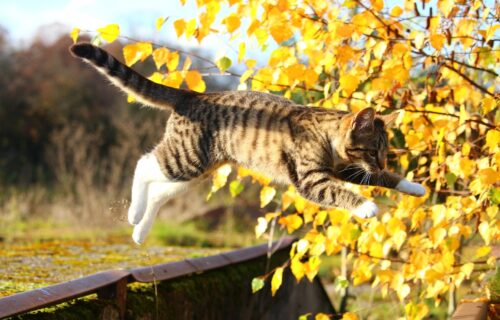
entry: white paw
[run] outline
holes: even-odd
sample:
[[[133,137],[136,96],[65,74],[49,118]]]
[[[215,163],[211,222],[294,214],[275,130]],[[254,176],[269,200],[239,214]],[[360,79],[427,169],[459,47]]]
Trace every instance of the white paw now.
[[[142,209],[137,209],[136,206],[131,205],[129,208],[128,213],[128,220],[129,224],[133,225],[137,225],[140,221],[142,217],[144,210],[145,205],[142,205],[138,206]]]
[[[133,235],[132,233],[132,238],[135,243],[139,245],[143,243],[149,231],[150,227],[151,226],[145,226],[144,224],[140,224],[135,226],[134,225]]]
[[[401,192],[415,196],[419,196],[420,197],[425,195],[426,193],[426,189],[421,185],[420,184],[411,182],[405,179],[404,179],[400,181],[396,187],[396,191],[397,190]]]
[[[374,216],[378,213],[379,209],[375,203],[371,201],[368,200],[364,202],[359,206],[353,210],[352,211],[353,214],[361,218],[369,218]]]

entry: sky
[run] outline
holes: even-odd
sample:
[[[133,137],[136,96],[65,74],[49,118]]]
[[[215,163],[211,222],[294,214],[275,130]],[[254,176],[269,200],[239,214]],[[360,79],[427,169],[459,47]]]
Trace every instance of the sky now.
[[[172,41],[176,39],[173,28],[164,28],[157,33],[155,26],[155,22],[158,17],[169,16],[172,21],[182,17],[194,17],[196,10],[194,1],[187,1],[186,5],[182,6],[179,0],[122,0],[118,1],[104,0],[49,0],[45,1],[35,0],[0,0],[0,25],[8,30],[9,38],[17,45],[28,45],[35,35],[40,26],[58,23],[63,24],[62,32],[69,33],[74,26],[84,30],[95,30],[113,22],[120,25],[121,33],[128,36],[140,38],[146,37],[150,40],[156,40],[153,38],[167,38]]]

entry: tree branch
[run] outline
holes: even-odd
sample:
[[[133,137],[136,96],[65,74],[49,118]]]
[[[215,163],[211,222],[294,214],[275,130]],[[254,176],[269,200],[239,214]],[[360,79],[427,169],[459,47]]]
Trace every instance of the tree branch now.
[[[460,76],[465,80],[482,92],[486,94],[495,98],[497,98],[496,95],[490,92],[486,89],[475,82],[467,76],[452,66],[446,63],[444,63],[443,66],[450,70],[455,72],[456,74]]]

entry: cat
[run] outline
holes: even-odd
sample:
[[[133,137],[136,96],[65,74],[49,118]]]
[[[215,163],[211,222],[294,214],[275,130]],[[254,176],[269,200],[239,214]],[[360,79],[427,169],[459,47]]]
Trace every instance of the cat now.
[[[138,162],[134,174],[128,220],[134,227],[132,238],[138,245],[144,241],[161,206],[168,200],[208,177],[213,170],[225,163],[237,164],[260,172],[270,177],[278,184],[292,184],[302,197],[324,207],[338,207],[350,210],[358,217],[367,218],[374,216],[379,210],[375,203],[343,187],[343,182],[391,188],[410,195],[423,196],[426,192],[424,187],[385,170],[386,159],[389,144],[386,130],[394,121],[398,114],[377,115],[373,108],[366,108],[356,113],[297,105],[286,98],[266,93],[247,91],[200,93],[168,87],[152,82],[123,64],[105,50],[87,43],[80,43],[70,46],[70,53],[90,64],[103,74],[115,85],[147,106],[171,111],[163,138],[153,151],[142,156]]]

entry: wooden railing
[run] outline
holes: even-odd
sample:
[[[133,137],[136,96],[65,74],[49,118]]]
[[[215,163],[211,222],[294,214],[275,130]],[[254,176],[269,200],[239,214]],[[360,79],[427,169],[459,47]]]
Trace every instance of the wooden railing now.
[[[0,299],[0,319],[44,308],[85,296],[96,293],[99,299],[113,299],[119,311],[121,320],[125,317],[126,306],[127,284],[136,282],[147,283],[169,280],[189,275],[203,272],[247,261],[271,254],[277,251],[288,249],[295,239],[286,237],[269,245],[263,245],[227,252],[212,256],[184,260],[176,262],[145,267],[128,270],[112,270],[102,272],[67,282],[8,296]]]

